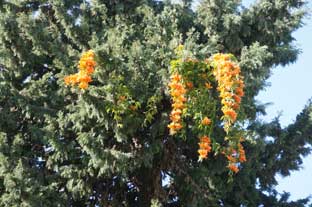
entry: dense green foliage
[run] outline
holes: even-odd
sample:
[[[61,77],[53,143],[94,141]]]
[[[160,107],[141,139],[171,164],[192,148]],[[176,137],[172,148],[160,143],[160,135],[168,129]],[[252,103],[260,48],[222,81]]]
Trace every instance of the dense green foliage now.
[[[310,153],[312,140],[312,123],[310,119],[312,108],[309,104],[289,127],[282,128],[277,119],[271,123],[263,123],[257,119],[258,115],[265,112],[264,106],[256,102],[255,97],[265,86],[272,67],[294,62],[299,52],[293,43],[292,32],[300,27],[305,13],[303,0],[261,0],[249,8],[241,7],[241,0],[203,0],[197,10],[191,10],[191,0],[184,0],[182,4],[176,4],[169,1],[143,0],[0,0],[0,206],[10,207],[19,206],[170,206],[255,206],[300,207],[308,203],[307,199],[289,203],[287,194],[280,195],[274,190],[276,174],[289,175],[291,170],[298,170],[302,162],[301,157]],[[238,58],[246,84],[246,92],[240,114],[240,124],[246,127],[248,133],[244,144],[248,161],[241,166],[241,170],[230,183],[225,158],[221,156],[211,157],[201,163],[197,162],[197,137],[190,136],[185,139],[168,135],[169,112],[171,108],[167,85],[169,80],[169,63],[175,56],[174,49],[183,42],[187,51],[196,58],[206,58],[217,52],[233,53]],[[76,72],[80,53],[89,49],[95,50],[97,64],[90,87],[85,91],[64,86],[63,77]],[[213,137],[224,137],[222,126],[215,128]],[[135,105],[138,110],[129,110],[130,105]],[[125,96],[126,100],[122,102],[119,96]]]

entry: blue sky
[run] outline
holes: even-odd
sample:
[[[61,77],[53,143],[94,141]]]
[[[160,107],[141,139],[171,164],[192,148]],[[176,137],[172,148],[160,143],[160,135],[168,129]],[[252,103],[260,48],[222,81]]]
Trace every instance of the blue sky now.
[[[282,126],[286,126],[294,121],[297,114],[301,112],[307,102],[312,96],[312,68],[310,63],[312,56],[312,17],[304,19],[305,25],[293,34],[297,41],[294,43],[300,47],[302,51],[295,63],[284,67],[278,67],[273,70],[273,74],[268,80],[272,85],[259,94],[257,98],[260,101],[264,103],[270,102],[273,104],[267,108],[267,116],[263,117],[264,120],[270,121],[281,112],[281,116],[280,119]],[[281,176],[277,176],[279,184],[276,188],[279,192],[285,191],[291,193],[291,199],[294,200],[306,197],[312,194],[312,155],[304,158],[304,162],[300,171],[294,171],[290,176],[283,178]],[[256,0],[243,0],[244,5],[248,6]],[[309,8],[312,9],[312,2],[309,0]]]

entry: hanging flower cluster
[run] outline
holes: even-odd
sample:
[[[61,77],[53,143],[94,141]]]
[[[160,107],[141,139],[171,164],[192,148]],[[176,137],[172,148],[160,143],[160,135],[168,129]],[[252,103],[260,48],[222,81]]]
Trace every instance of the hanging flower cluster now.
[[[201,137],[200,137],[199,148],[198,152],[199,154],[199,160],[202,160],[207,158],[208,154],[211,150],[212,149],[211,146],[211,139],[207,136],[206,135]]]
[[[233,60],[232,62],[233,55],[229,54],[221,54],[219,53],[212,56],[214,68],[213,73],[215,77],[218,84],[218,92],[219,90],[222,106],[222,111],[224,115],[222,118],[224,121],[224,130],[228,133],[232,124],[236,121],[237,117],[237,111],[239,108],[241,102],[241,98],[244,94],[243,90],[244,86],[244,83],[240,74],[240,67]]]
[[[246,158],[245,151],[242,144],[241,143],[243,140],[241,137],[237,145],[237,147],[238,151],[233,148],[234,147],[229,147],[226,154],[226,157],[228,161],[228,167],[232,172],[237,173],[239,170],[238,166],[239,164],[247,161]]]
[[[211,145],[211,139],[206,135],[199,137],[200,140],[199,145],[198,155],[199,153],[199,159],[200,161],[207,158],[209,153],[212,150]],[[211,124],[212,121],[206,116],[201,120],[201,124],[203,128],[202,132],[207,133],[207,130]]]
[[[221,100],[222,107],[221,109],[223,113],[222,118],[224,122],[224,130],[228,135],[233,124],[237,118],[237,113],[240,106],[242,96],[244,95],[244,86],[243,77],[240,75],[241,71],[239,65],[233,61],[234,57],[230,54],[219,54],[221,53],[213,55],[212,59],[212,63],[214,67],[213,73],[215,77],[218,84],[217,90],[219,91]],[[238,167],[239,163],[242,163],[246,161],[245,152],[241,143],[242,139],[232,139],[227,151],[228,167],[232,172],[236,173],[239,171]]]
[[[214,54],[212,58],[201,61],[193,58],[183,57],[183,46],[180,46],[175,50],[179,58],[175,60],[171,61],[171,76],[169,85],[169,89],[172,100],[172,110],[170,116],[171,123],[168,126],[171,136],[180,131],[184,127],[194,127],[195,131],[199,136],[199,147],[198,152],[200,161],[206,159],[211,151],[222,152],[228,160],[228,167],[231,172],[236,173],[239,171],[238,164],[246,161],[245,151],[241,143],[241,139],[232,138],[232,134],[231,129],[237,118],[238,110],[240,106],[242,96],[244,95],[244,85],[243,78],[240,74],[240,67],[235,61],[234,55],[228,54]],[[215,96],[214,86],[219,93],[221,105],[222,117],[218,117],[223,121],[223,127],[227,135],[225,139],[229,145],[218,144],[215,139],[210,138],[214,126],[214,122],[218,121],[216,116],[218,109],[218,101]],[[187,119],[187,122],[182,122]]]
[[[242,144],[240,143],[238,144],[239,156],[239,162],[241,162],[242,163],[247,161],[246,158],[245,151]]]
[[[182,129],[182,113],[185,106],[186,99],[185,94],[186,94],[186,90],[182,82],[182,76],[177,73],[176,73],[172,75],[171,76],[171,82],[169,83],[170,91],[170,95],[171,93],[173,103],[172,104],[172,113],[171,111],[170,118],[171,122],[168,126],[170,130],[170,134],[172,135],[176,134],[178,130]]]
[[[95,53],[91,50],[88,51],[83,53],[79,62],[78,69],[79,67],[79,72],[75,74],[69,75],[64,78],[64,81],[66,85],[71,85],[73,86],[78,84],[79,88],[83,89],[87,89],[89,85],[89,84],[92,80],[91,75],[92,75],[94,71],[94,67],[96,66],[96,63],[94,59]]]

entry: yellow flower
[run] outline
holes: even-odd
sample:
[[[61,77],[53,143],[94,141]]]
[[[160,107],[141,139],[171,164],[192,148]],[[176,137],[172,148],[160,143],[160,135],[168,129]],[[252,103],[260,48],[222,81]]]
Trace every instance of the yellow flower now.
[[[179,47],[176,48],[176,53],[183,51],[184,47],[185,46],[181,44],[177,46]]]

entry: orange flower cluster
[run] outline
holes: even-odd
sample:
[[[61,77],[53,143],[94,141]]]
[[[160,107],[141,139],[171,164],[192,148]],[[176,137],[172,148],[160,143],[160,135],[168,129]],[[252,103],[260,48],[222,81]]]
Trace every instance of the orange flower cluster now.
[[[241,143],[238,144],[239,156],[239,161],[242,163],[247,161],[246,158],[245,151]]]
[[[243,78],[240,74],[241,71],[239,66],[231,60],[231,54],[219,54],[221,53],[213,55],[213,60],[215,67],[213,73],[218,83],[218,91],[220,92],[220,96],[222,105],[222,111],[224,115],[223,118],[225,122],[224,127],[225,131],[228,132],[232,124],[236,121],[237,117],[237,111],[239,107],[241,102],[241,98],[244,94],[243,87],[244,89],[244,83],[242,79]]]
[[[199,147],[198,151],[199,161],[206,159],[211,151],[215,150],[217,154],[220,150],[224,154],[228,161],[228,168],[233,174],[239,171],[240,164],[246,161],[245,152],[241,143],[242,139],[236,139],[232,137],[228,147],[223,148],[221,144],[216,143],[216,148],[213,149],[212,142],[216,142],[210,138],[214,126],[212,123],[215,119],[215,113],[217,113],[218,105],[215,101],[207,104],[213,96],[214,93],[205,91],[214,88],[216,82],[221,102],[221,110],[223,113],[222,119],[224,124],[224,129],[228,137],[224,140],[229,140],[232,126],[237,119],[237,113],[241,103],[241,99],[244,94],[244,84],[239,65],[234,60],[233,54],[219,54],[213,55],[211,59],[207,59],[203,61],[185,57],[182,44],[176,51],[178,59],[172,60],[170,64],[171,68],[171,74],[169,86],[170,94],[172,98],[172,110],[170,116],[170,123],[168,127],[172,136],[184,127],[182,120],[182,115],[189,117],[193,115],[195,122],[191,122],[190,127],[194,124],[200,126],[196,126],[196,132],[200,135],[198,143]],[[188,107],[187,114],[183,114],[186,110],[186,100],[190,101],[187,106]],[[210,76],[211,72],[211,65],[213,68],[213,77]],[[209,119],[210,115],[213,119]]]
[[[199,152],[199,160],[202,160],[207,158],[208,154],[211,150],[211,141],[209,137],[205,135],[200,138],[199,147],[198,154]]]
[[[172,135],[176,134],[178,130],[179,130],[183,127],[182,124],[182,117],[181,117],[184,107],[185,109],[186,96],[185,98],[186,90],[182,82],[182,76],[177,73],[176,73],[171,76],[171,82],[169,83],[170,91],[171,96],[173,101],[172,108],[172,113],[171,111],[170,117],[171,123],[167,126],[170,130],[170,134]]]
[[[227,155],[226,158],[227,158],[229,163],[228,166],[228,167],[232,172],[237,173],[239,170],[237,164],[237,153],[236,151],[232,149],[233,150],[229,150],[231,151],[230,155]]]
[[[94,71],[94,67],[96,66],[96,63],[94,59],[94,52],[91,50],[88,51],[83,53],[79,62],[78,69],[79,67],[79,71],[78,73],[67,76],[64,79],[64,81],[66,85],[70,85],[74,86],[74,85],[78,84],[79,88],[83,89],[87,89],[89,85],[89,84],[92,80],[91,76]]]
[[[229,164],[228,167],[232,172],[237,173],[239,170],[237,166],[239,162],[240,163],[246,162],[246,157],[244,149],[241,143],[239,142],[237,146],[238,148],[238,154],[236,150],[232,149],[230,149],[230,155],[228,155],[226,156],[228,160]]]

